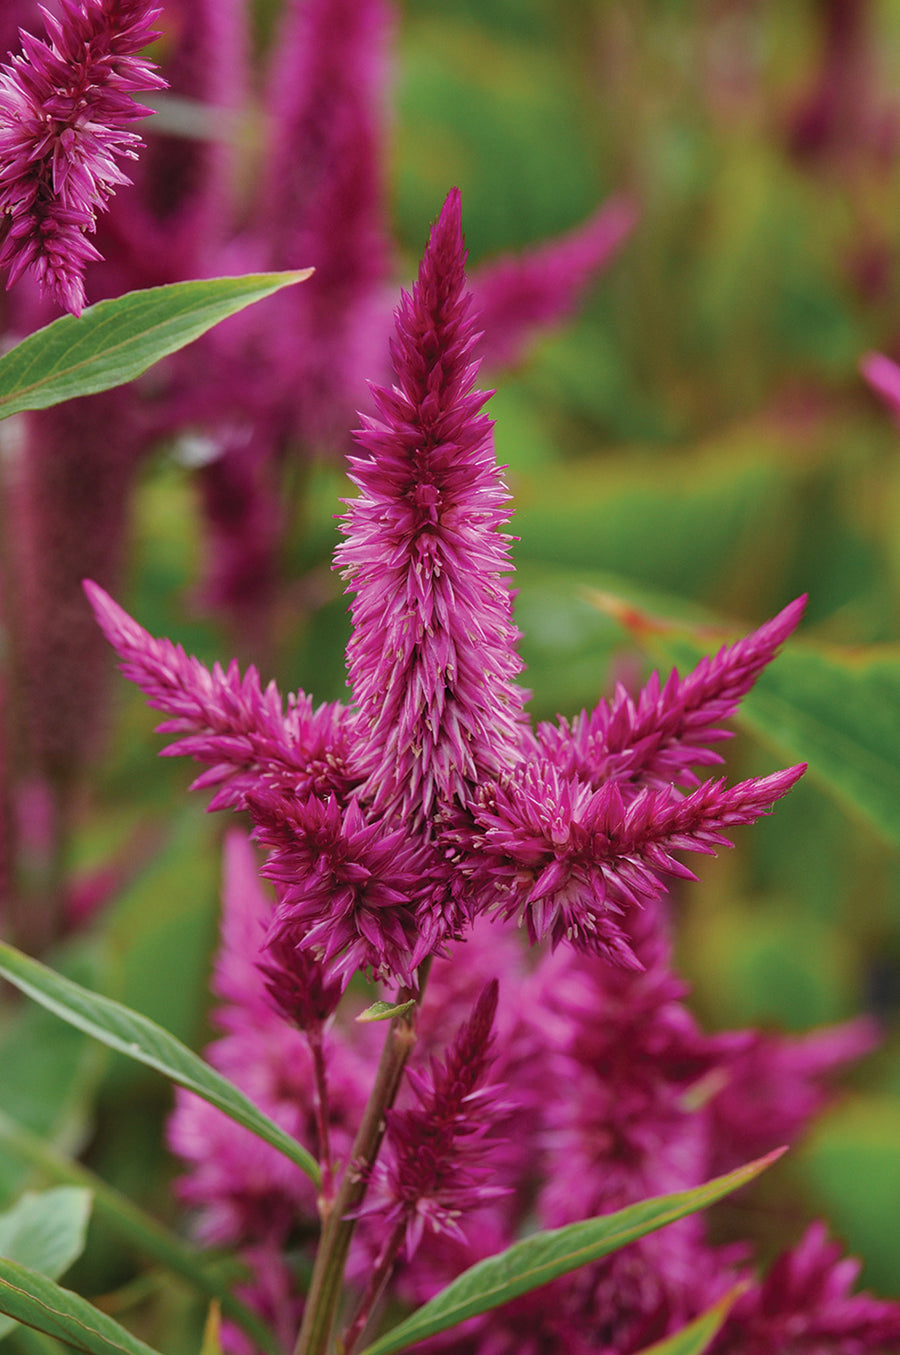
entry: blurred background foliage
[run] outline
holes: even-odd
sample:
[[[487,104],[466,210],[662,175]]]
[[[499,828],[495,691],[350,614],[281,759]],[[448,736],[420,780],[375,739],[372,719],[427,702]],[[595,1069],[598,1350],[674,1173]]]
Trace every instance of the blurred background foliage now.
[[[844,1096],[780,1168],[767,1225],[795,1233],[795,1220],[823,1210],[865,1266],[864,1281],[884,1294],[900,1295],[896,1242],[900,1178],[900,435],[857,372],[865,351],[900,351],[900,8],[883,0],[405,0],[398,17],[393,73],[390,198],[407,283],[448,185],[459,184],[472,262],[576,226],[609,192],[626,190],[640,203],[640,224],[572,322],[543,338],[501,383],[490,405],[517,512],[518,615],[536,717],[572,712],[655,665],[686,664],[808,591],[810,605],[800,634],[763,682],[727,755],[731,778],[771,771],[786,758],[810,761],[810,776],[727,856],[702,866],[703,884],[678,903],[679,962],[709,1028],[751,1024],[799,1031],[868,1010],[884,1022],[885,1043],[852,1078]],[[123,680],[114,687],[114,729],[75,838],[76,867],[111,874],[111,901],[89,940],[70,944],[66,964],[199,1047],[207,1034],[205,984],[215,932],[221,826],[185,795],[189,769],[154,757],[153,715]],[[42,1014],[24,1010],[0,1042],[6,1110],[77,1148],[90,1130],[90,1162],[104,1175],[171,1218],[160,1139],[167,1089],[133,1066],[103,1058]],[[146,468],[138,497],[128,606],[149,630],[179,640],[206,660],[226,656],[231,641],[191,601],[203,551],[193,481],[165,446]],[[338,464],[307,467],[302,517],[290,546],[274,676],[323,700],[344,696],[345,601],[328,564],[346,481]],[[98,1228],[72,1287],[111,1291],[129,1278],[129,1263]],[[264,49],[276,4],[258,5],[257,41]],[[827,46],[837,24],[844,65]]]

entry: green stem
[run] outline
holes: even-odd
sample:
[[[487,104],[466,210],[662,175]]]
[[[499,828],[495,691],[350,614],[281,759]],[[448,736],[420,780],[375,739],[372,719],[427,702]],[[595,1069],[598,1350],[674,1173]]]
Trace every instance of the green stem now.
[[[326,1067],[321,1028],[307,1033],[307,1040],[312,1054],[315,1078],[313,1096],[318,1138],[319,1161],[322,1177],[318,1201],[320,1216],[324,1225],[328,1221],[334,1201],[334,1168],[330,1137],[330,1122]]]
[[[394,1103],[405,1065],[415,1044],[415,1007],[392,1020],[382,1053],[374,1084],[358,1130],[332,1211],[321,1238],[294,1355],[327,1355],[343,1281],[344,1271],[356,1220],[348,1215],[355,1212],[365,1196],[370,1174],[386,1131],[386,1112]],[[428,962],[419,971],[419,1000],[424,989]],[[398,1003],[414,995],[403,989]]]
[[[342,1355],[352,1355],[368,1324],[374,1310],[393,1272],[397,1258],[406,1233],[407,1221],[405,1216],[396,1226],[383,1245],[356,1313],[344,1337],[342,1345]]]

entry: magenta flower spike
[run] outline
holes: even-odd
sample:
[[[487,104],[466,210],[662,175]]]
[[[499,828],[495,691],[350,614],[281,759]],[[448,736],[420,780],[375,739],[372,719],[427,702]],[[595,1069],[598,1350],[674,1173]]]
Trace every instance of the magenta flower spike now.
[[[150,0],[62,0],[59,19],[44,11],[47,40],[22,32],[23,53],[0,69],[0,266],[9,270],[8,286],[30,268],[42,288],[68,310],[78,315],[85,304],[83,277],[85,265],[101,256],[87,238],[117,187],[129,182],[117,161],[134,157],[142,143],[129,125],[150,112],[131,97],[166,85],[149,63],[136,55],[155,35],[151,26],[160,9]]]
[[[447,1234],[466,1240],[458,1218],[507,1191],[491,1183],[491,1149],[498,1143],[494,1134],[498,1118],[510,1108],[497,1100],[497,1087],[486,1085],[493,1057],[492,1028],[497,1005],[498,985],[494,979],[484,987],[468,1020],[461,1026],[443,1060],[432,1059],[430,1069],[407,1073],[416,1104],[408,1109],[388,1111],[388,1155],[374,1184],[374,1196],[364,1213],[377,1215],[387,1225],[385,1237],[397,1231],[403,1238],[407,1257],[413,1256],[426,1232]]]
[[[308,950],[343,987],[357,968],[414,988],[416,967],[485,912],[516,919],[534,942],[545,937],[640,969],[623,922],[626,914],[661,897],[666,877],[695,878],[674,852],[713,853],[733,826],[754,821],[796,782],[802,766],[728,787],[721,780],[698,783],[690,765],[717,760],[704,747],[724,736],[719,727],[800,617],[801,599],[751,637],[701,662],[689,677],[651,684],[635,706],[623,693],[576,728],[543,726],[535,737],[525,723],[512,605],[508,494],[496,463],[484,394],[474,390],[476,324],[465,287],[459,192],[452,189],[433,228],[416,284],[396,312],[393,387],[374,389],[375,415],[364,419],[350,473],[361,494],[347,506],[335,562],[347,576],[353,627],[347,658],[355,708],[313,706],[302,692],[284,705],[273,685],[263,691],[255,671],[207,669],[166,640],[154,640],[95,585],[86,585],[102,627],[124,660],[123,669],[169,717],[160,728],[180,736],[167,752],[192,755],[207,766],[194,785],[218,787],[211,806],[249,809],[279,899],[267,938],[283,958],[291,949]]]
[[[335,551],[335,563],[348,578],[354,630],[348,651],[349,678],[360,715],[360,736],[367,748],[363,796],[377,809],[426,819],[437,805],[466,805],[478,783],[507,769],[517,760],[525,693],[514,681],[522,666],[515,649],[518,633],[512,621],[510,538],[501,531],[509,519],[509,497],[494,458],[490,420],[480,412],[488,396],[474,390],[476,326],[465,285],[460,195],[454,188],[434,226],[415,287],[398,308],[392,351],[395,385],[375,390],[376,416],[366,419],[358,440],[367,455],[351,457],[351,476],[362,496],[350,502],[341,527],[347,539]]]
[[[588,220],[571,231],[516,255],[506,255],[473,271],[471,285],[483,332],[481,347],[484,362],[489,368],[511,366],[519,361],[538,332],[571,316],[590,283],[603,271],[631,235],[638,221],[638,204],[623,195],[609,199]]]
[[[311,448],[343,447],[355,411],[366,398],[366,381],[377,369],[385,338],[378,296],[388,274],[388,235],[383,182],[386,69],[386,42],[391,27],[385,0],[289,0],[279,38],[276,61],[270,74],[272,142],[253,231],[270,267],[289,268],[304,260],[316,269],[306,288],[282,297],[283,324],[268,356],[292,423],[291,433]]]

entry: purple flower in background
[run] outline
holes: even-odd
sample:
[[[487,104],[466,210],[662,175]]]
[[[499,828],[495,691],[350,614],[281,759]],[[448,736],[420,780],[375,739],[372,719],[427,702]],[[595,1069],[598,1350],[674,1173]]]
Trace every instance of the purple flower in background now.
[[[44,41],[22,32],[23,52],[0,70],[0,266],[9,270],[8,286],[30,268],[43,289],[76,315],[85,305],[83,278],[85,264],[101,256],[87,238],[116,188],[129,181],[116,162],[123,158],[134,158],[141,141],[129,124],[151,112],[131,97],[166,85],[149,63],[136,55],[155,35],[151,26],[160,9],[148,0],[61,0],[61,17],[44,14],[48,37]]]
[[[476,269],[471,276],[471,286],[484,334],[480,345],[486,366],[506,367],[519,361],[539,329],[570,317],[590,281],[605,267],[634,229],[639,216],[635,201],[618,195],[607,200],[593,216],[567,234],[514,255],[508,255]]]
[[[829,1241],[824,1223],[813,1224],[795,1247],[780,1256],[763,1281],[751,1288],[736,1304],[724,1328],[711,1347],[712,1355],[769,1355],[773,1352],[789,1351],[795,1355],[878,1355],[897,1348],[900,1338],[900,1306],[863,1293],[850,1294],[861,1267],[855,1259],[841,1256],[839,1245]]]
[[[865,355],[860,363],[861,373],[871,388],[880,398],[892,415],[895,421],[900,423],[900,366],[890,358],[878,352],[873,352]]]
[[[838,1075],[877,1046],[879,1034],[877,1024],[867,1016],[798,1036],[748,1031],[746,1044],[723,1068],[724,1086],[714,1088],[709,1107],[714,1174],[724,1173],[784,1143],[792,1143],[829,1101],[830,1088]]]

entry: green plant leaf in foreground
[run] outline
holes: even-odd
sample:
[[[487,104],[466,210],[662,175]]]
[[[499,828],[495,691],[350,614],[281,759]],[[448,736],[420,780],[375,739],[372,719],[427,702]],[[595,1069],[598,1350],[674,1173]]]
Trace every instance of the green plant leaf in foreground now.
[[[23,411],[45,408],[71,398],[109,389],[132,380],[160,359],[180,349],[229,316],[284,287],[307,279],[313,269],[189,281],[132,292],[87,308],[80,317],[65,315],[26,338],[0,359],[0,419]]]
[[[21,1158],[49,1178],[81,1187],[83,1195],[93,1195],[95,1218],[101,1217],[142,1255],[156,1262],[220,1304],[224,1314],[244,1329],[261,1350],[278,1351],[278,1341],[262,1319],[231,1294],[225,1279],[209,1266],[212,1258],[198,1253],[121,1193],[82,1165],[68,1158],[56,1148],[0,1112],[0,1146]],[[2,1220],[0,1216],[0,1252],[55,1278],[62,1274],[17,1251],[11,1253],[3,1245]],[[58,1195],[59,1191],[49,1191],[47,1195]]]
[[[245,1095],[162,1027],[119,1003],[85,989],[5,943],[0,943],[0,975],[28,996],[64,1020],[116,1050],[159,1071],[184,1088],[192,1091],[278,1150],[302,1169],[318,1187],[320,1183],[319,1167],[309,1152],[257,1108]]]
[[[91,1355],[157,1355],[153,1350],[87,1301],[36,1272],[7,1259],[0,1258],[0,1312],[39,1331],[47,1334]]]
[[[721,1298],[717,1303],[679,1331],[643,1349],[638,1355],[702,1355],[721,1328],[733,1304],[745,1289],[746,1285],[738,1285]]]
[[[362,1355],[390,1355],[479,1314],[492,1309],[614,1251],[643,1236],[707,1206],[751,1181],[786,1150],[778,1149],[764,1157],[693,1189],[649,1199],[617,1212],[527,1237],[504,1251],[471,1267],[420,1309],[365,1349]]]
[[[91,1208],[91,1192],[82,1188],[65,1186],[38,1193],[26,1192],[14,1206],[0,1215],[0,1255],[54,1279],[62,1275],[83,1251]],[[15,1327],[15,1321],[10,1316],[0,1316],[0,1339]]]
[[[847,649],[804,642],[789,645],[762,674],[741,705],[735,720],[790,761],[807,761],[810,775],[844,807],[863,816],[883,840],[900,847],[900,650],[895,646]],[[653,659],[689,672],[701,657],[734,637],[715,628],[694,628],[652,615],[599,593],[591,598],[597,606],[622,622]]]

